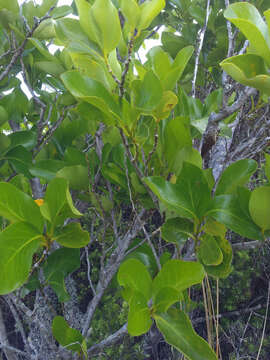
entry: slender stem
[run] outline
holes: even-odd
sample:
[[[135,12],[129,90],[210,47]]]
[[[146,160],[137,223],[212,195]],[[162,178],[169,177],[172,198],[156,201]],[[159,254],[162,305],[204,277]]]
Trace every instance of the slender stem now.
[[[270,295],[270,279],[268,283],[268,288],[267,301],[265,317],[264,322],[262,334],[261,340],[258,353],[256,359],[257,360],[259,360],[259,358],[262,347],[265,334],[266,325],[268,314],[269,307]]]
[[[205,19],[204,25],[200,31],[198,33],[198,44],[195,55],[195,62],[194,73],[192,83],[192,97],[195,98],[196,96],[196,82],[198,70],[199,63],[199,59],[201,51],[203,46],[204,38],[207,27],[209,16],[211,11],[210,6],[210,0],[207,0],[206,14]]]

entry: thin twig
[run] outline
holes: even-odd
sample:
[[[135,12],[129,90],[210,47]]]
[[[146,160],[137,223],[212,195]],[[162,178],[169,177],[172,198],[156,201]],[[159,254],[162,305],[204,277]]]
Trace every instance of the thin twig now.
[[[52,6],[47,13],[42,18],[38,19],[35,16],[34,20],[34,24],[30,32],[27,32],[26,37],[22,43],[17,49],[14,54],[10,62],[7,66],[5,70],[1,73],[0,78],[0,82],[6,77],[11,70],[13,66],[21,55],[22,55],[23,52],[27,42],[29,38],[31,38],[33,34],[37,28],[41,23],[42,22],[47,19],[50,18],[50,14],[55,7],[56,6]]]
[[[192,97],[195,98],[196,94],[196,82],[198,70],[199,63],[199,59],[203,44],[204,40],[205,33],[207,28],[208,21],[211,11],[210,4],[210,0],[207,0],[206,14],[205,19],[204,25],[200,31],[198,33],[198,44],[195,55],[195,60],[194,73],[192,83]]]
[[[264,322],[263,329],[262,333],[261,340],[258,353],[256,359],[257,360],[259,360],[260,353],[263,345],[263,342],[265,334],[266,325],[268,314],[269,307],[270,293],[270,279],[268,282],[268,288],[267,301],[265,317]]]

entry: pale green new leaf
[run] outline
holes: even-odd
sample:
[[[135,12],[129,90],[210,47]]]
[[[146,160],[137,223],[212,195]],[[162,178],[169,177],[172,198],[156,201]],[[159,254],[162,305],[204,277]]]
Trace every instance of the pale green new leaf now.
[[[137,26],[138,30],[142,30],[146,28],[151,24],[154,19],[161,11],[165,6],[166,5],[165,0],[147,0],[142,4],[140,6],[141,14]]]
[[[225,59],[219,65],[234,79],[240,83],[244,85],[256,88],[265,93],[270,95],[270,77],[266,71],[264,63],[263,58],[257,55],[253,54],[244,54]],[[270,53],[269,56],[270,59]]]
[[[262,56],[267,63],[270,64],[270,35],[266,24],[258,11],[255,6],[247,2],[238,3],[232,4],[225,10],[224,14],[225,18],[232,22],[236,26],[240,29],[240,30],[246,37],[249,41],[252,46],[256,49],[258,55]]]

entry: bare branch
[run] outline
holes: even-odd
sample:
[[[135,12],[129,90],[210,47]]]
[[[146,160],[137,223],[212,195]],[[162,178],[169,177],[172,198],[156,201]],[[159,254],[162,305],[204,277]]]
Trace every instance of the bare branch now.
[[[124,324],[120,329],[113,334],[112,334],[105,339],[99,343],[92,346],[88,350],[88,356],[93,355],[95,355],[103,351],[104,349],[105,348],[114,345],[118,343],[122,340],[124,336],[128,334],[127,329],[127,324]]]
[[[195,56],[195,62],[194,73],[192,83],[192,97],[195,98],[196,94],[196,80],[198,71],[199,61],[200,54],[203,46],[204,38],[207,27],[208,21],[211,11],[210,4],[210,0],[207,0],[206,14],[205,19],[204,25],[200,31],[198,33],[198,45],[196,49]]]

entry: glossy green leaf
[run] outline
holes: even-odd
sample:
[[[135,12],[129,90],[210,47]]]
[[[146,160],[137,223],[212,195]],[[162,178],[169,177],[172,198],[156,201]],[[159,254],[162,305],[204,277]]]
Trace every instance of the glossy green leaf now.
[[[169,116],[171,112],[178,102],[178,99],[176,95],[171,91],[164,91],[160,102],[156,108],[153,113],[154,115],[157,120],[161,120],[166,118]]]
[[[179,51],[171,67],[167,72],[167,76],[165,77],[163,87],[164,85],[164,89],[168,90],[172,90],[175,86],[177,82],[181,77],[185,69],[188,62],[192,55],[194,50],[194,46],[187,46]]]
[[[240,83],[244,85],[256,88],[265,93],[270,95],[270,77],[265,67],[264,63],[263,58],[257,55],[253,54],[244,54],[225,59],[219,65],[234,79]]]
[[[227,230],[225,225],[216,221],[211,218],[207,218],[207,219],[202,229],[202,230],[208,234],[215,236],[225,237],[226,232]]]
[[[61,223],[68,217],[79,217],[83,215],[73,206],[71,195],[69,191],[68,184],[67,180],[60,178],[54,178],[48,185],[44,199],[44,204],[40,208],[42,215],[51,222],[56,223]]]
[[[135,247],[136,248],[136,249],[129,254],[127,255],[125,259],[134,258],[138,260],[145,265],[150,274],[150,276],[154,276],[158,270],[156,261],[152,251],[149,245],[145,243],[138,247],[138,249],[136,246],[142,241],[139,239],[135,239],[128,250],[130,250]]]
[[[140,293],[138,292],[134,292],[134,293],[129,304],[130,308],[128,316],[128,326],[127,328],[130,335],[135,336],[139,336],[147,332],[150,328],[152,324],[151,316],[150,314],[150,310],[148,307],[146,298]]]
[[[186,123],[186,118],[182,117],[176,117],[171,119],[166,123],[163,131],[164,153],[166,159],[168,164],[168,170],[172,172],[176,173],[180,166],[182,167],[181,156],[182,155],[178,153],[185,147],[192,147],[192,141],[189,127]]]
[[[213,236],[205,234],[206,235],[201,236],[200,239],[200,244],[198,250],[200,258],[204,265],[219,265],[223,260],[223,256],[222,252]]]
[[[78,8],[81,26],[91,40],[99,44],[100,47],[105,54],[109,53],[116,48],[120,40],[121,34],[121,27],[119,18],[117,10],[111,1],[112,0],[96,0],[92,6],[84,0],[76,0],[76,4]]]
[[[69,248],[79,248],[84,247],[88,244],[90,240],[89,237],[89,233],[81,228],[80,224],[74,222],[67,225],[60,230],[59,235],[55,235],[51,240],[56,241],[63,246]]]
[[[51,286],[57,295],[60,302],[68,301],[70,297],[67,291],[64,280],[66,276],[74,271],[80,267],[80,254],[79,249],[60,248],[51,253],[43,267],[45,279],[46,283]]]
[[[131,31],[134,30],[137,25],[138,22],[141,14],[141,10],[137,2],[137,0],[130,0],[128,1],[124,0],[120,0],[120,5],[121,11],[131,28]]]
[[[23,146],[20,145],[13,148],[7,152],[4,158],[5,159],[7,159],[17,173],[21,173],[25,175],[26,177],[31,178],[31,175],[29,171],[29,166],[31,165],[32,161],[32,157],[30,151],[26,150]]]
[[[141,15],[138,22],[137,26],[138,30],[142,30],[146,28],[151,24],[154,19],[161,11],[165,6],[165,0],[147,0],[140,5]]]
[[[222,253],[222,258],[223,256],[222,262],[218,265],[207,265],[203,264],[204,268],[208,275],[210,275],[214,277],[215,278],[226,278],[231,273],[232,269],[232,256],[233,258],[232,248],[228,240],[224,237],[223,238],[219,237],[215,237],[215,241],[216,241],[218,246]],[[198,258],[199,261],[203,262],[203,260],[199,251],[197,254]]]
[[[160,290],[165,287],[170,287],[175,289],[180,292],[186,289],[195,284],[199,283],[204,279],[205,273],[202,265],[198,262],[193,262],[178,260],[170,260],[165,263],[160,271],[153,281],[153,294],[155,298]]]
[[[75,0],[75,1],[79,16],[79,19],[81,27],[87,35],[91,41],[98,43],[98,40],[95,27],[91,18],[91,7],[90,3],[85,0]]]
[[[181,294],[179,291],[172,287],[163,287],[163,288],[159,290],[155,297],[154,308],[155,312],[159,313],[166,312],[169,308],[171,306],[180,300],[181,296]]]
[[[163,50],[161,46],[154,46],[148,51],[147,56],[150,59],[156,75],[158,76],[162,83],[163,83],[163,81],[166,77],[170,68],[171,68],[172,60],[168,53],[167,53]],[[138,67],[139,70],[142,65],[140,63],[137,63]]]
[[[75,97],[90,103],[98,108],[114,121],[120,119],[120,110],[118,105],[111,94],[108,91],[101,83],[95,80],[91,79],[86,76],[81,75],[78,71],[70,71],[61,75],[61,78],[67,88],[71,93]]]
[[[120,267],[118,273],[118,281],[121,286],[130,288],[144,295],[145,299],[148,301],[151,296],[152,280],[146,267],[139,260],[132,258],[134,259],[129,259],[124,262]]]
[[[207,183],[202,173],[202,170],[191,164],[185,162],[176,184],[172,184],[160,177],[150,177],[143,179],[146,183],[162,202],[167,205],[169,209],[173,210],[182,217],[193,219],[197,221],[202,218],[209,209],[211,205],[211,194]]]
[[[67,5],[63,5],[65,6],[60,6],[55,8],[51,13],[53,19],[56,19],[64,17],[72,13],[73,11],[72,7]]]
[[[33,37],[39,40],[49,40],[53,38],[55,38],[55,30],[53,20],[50,18],[41,22],[40,24],[34,32],[33,35]]]
[[[240,30],[246,37],[249,41],[252,46],[256,49],[257,54],[261,56],[270,64],[270,35],[266,24],[258,11],[255,6],[247,2],[231,4],[225,11],[223,16],[227,19],[240,29]]]
[[[41,243],[41,235],[38,230],[34,228],[30,223],[18,222],[11,225],[4,229],[0,234],[0,254],[1,252],[0,261],[0,294],[3,295],[11,292],[18,288],[25,283],[28,277],[32,263],[32,258]],[[0,192],[2,195],[2,188]]]
[[[257,240],[263,240],[262,234],[260,229],[253,221],[249,213],[248,204],[241,204],[239,197],[232,195],[219,195],[213,199],[212,208],[207,214],[212,217],[219,222],[224,224],[230,229],[244,237]]]
[[[55,177],[57,172],[66,165],[66,163],[62,161],[58,160],[49,159],[45,160],[42,160],[38,161],[29,168],[29,171],[33,176],[38,177],[44,179],[49,182],[50,181]]]
[[[243,159],[233,163],[228,167],[225,170],[222,174],[217,186],[216,195],[227,194],[233,194],[236,190],[238,186],[245,185],[249,180],[252,175],[257,169],[257,164],[255,160],[249,159]]]
[[[39,61],[34,64],[38,69],[39,69],[51,75],[57,76],[65,72],[66,69],[60,64],[50,61]]]
[[[156,107],[157,107],[162,98],[162,88],[161,84],[159,80],[152,70],[151,70],[146,73],[142,82],[142,83],[137,81],[132,83],[140,85],[135,90],[134,95],[135,93],[135,98],[134,105],[139,109],[147,113],[152,111]]]
[[[173,346],[179,351],[184,354],[187,359],[192,360],[218,360],[215,354],[204,339],[197,335],[193,329],[190,321],[187,316],[183,311],[175,309],[169,309],[167,313],[154,314],[154,318],[159,329],[168,343]]]
[[[88,190],[89,188],[89,184],[88,171],[86,166],[78,165],[73,165],[75,166],[70,166],[64,167],[60,170],[57,172],[56,177],[64,178],[64,179],[68,180],[70,188],[76,190]]]
[[[173,218],[169,219],[162,225],[161,230],[162,238],[168,242],[178,244],[178,246],[183,246],[186,241],[189,237],[192,237],[193,229],[194,226],[193,223],[186,219],[184,219],[177,217],[179,218]]]
[[[251,194],[249,204],[249,208],[250,214],[253,220],[263,231],[266,230],[270,229],[270,187],[268,186],[262,186],[253,190]]]
[[[27,222],[31,224],[42,233],[44,221],[41,215],[40,210],[38,206],[31,197],[20,190],[15,186],[9,183],[1,182],[0,185],[0,215],[6,218],[12,222]]]
[[[54,337],[58,342],[58,343],[64,347],[69,350],[74,351],[79,353],[82,352],[83,343],[84,339],[81,333],[76,329],[70,327],[65,319],[61,316],[57,316],[53,318],[52,328],[52,332]]]
[[[26,149],[31,150],[36,144],[37,137],[35,132],[33,131],[26,130],[24,131],[17,131],[9,135],[9,139],[11,140],[11,147],[15,147],[21,145],[25,147]]]

